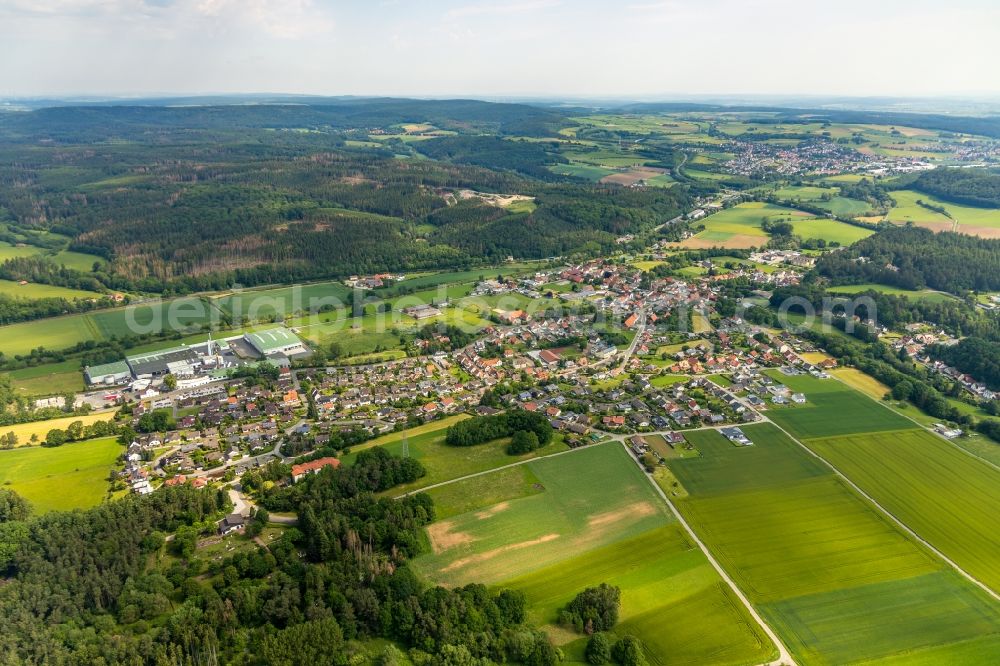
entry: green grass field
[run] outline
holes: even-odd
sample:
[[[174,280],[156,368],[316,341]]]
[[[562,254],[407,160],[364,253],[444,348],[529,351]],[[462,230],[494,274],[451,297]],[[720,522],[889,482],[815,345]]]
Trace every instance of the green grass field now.
[[[771,419],[794,436],[800,439],[911,429],[913,423],[842,383],[831,380],[820,380],[807,375],[787,377],[778,373],[771,374],[792,390],[805,393],[808,401],[805,405],[772,409],[767,413]]]
[[[221,314],[210,304],[199,298],[188,297],[173,300],[50,318],[0,327],[0,352],[9,355],[26,354],[38,347],[50,349],[65,349],[80,342],[93,341],[104,341],[115,336],[121,338],[152,332],[182,330],[221,320]]]
[[[763,220],[790,219],[805,219],[812,216],[801,211],[762,202],[746,202],[704,218],[699,224],[704,224],[705,229],[682,243],[682,247],[696,248],[714,246],[740,248],[746,248],[766,244],[769,235],[760,228]]]
[[[821,239],[831,243],[838,243],[843,246],[850,245],[873,234],[871,230],[830,219],[813,219],[809,220],[792,220],[793,234],[804,239]]]
[[[925,300],[931,302],[944,302],[957,300],[952,295],[927,289],[915,291],[907,290],[889,286],[870,283],[865,284],[835,286],[828,288],[830,292],[836,294],[855,294],[870,290],[877,291],[888,295],[901,296],[912,299],[919,300]]]
[[[268,289],[254,290],[225,294],[212,300],[218,308],[230,316],[239,315],[252,321],[274,317],[284,317],[311,311],[310,306],[318,308],[326,303],[340,308],[346,303],[350,290],[339,281]]]
[[[14,246],[6,242],[0,242],[0,263],[13,258],[41,256],[45,256],[56,263],[72,269],[84,272],[91,272],[94,263],[106,264],[105,260],[98,256],[63,250],[58,252],[31,245]]]
[[[563,649],[569,662],[582,662],[586,638],[555,625],[558,610],[583,588],[605,581],[622,589],[622,611],[617,631],[641,638],[651,664],[757,664],[773,658],[777,651],[670,514],[621,444],[607,443],[430,490],[442,518],[428,530],[433,550],[413,561],[418,573],[434,582],[452,585],[478,580],[523,591],[529,603],[529,621],[545,627]]]
[[[70,392],[81,391],[85,388],[79,360],[71,360],[60,363],[43,365],[15,370],[5,374],[10,378],[13,387],[18,393],[28,396],[58,395]]]
[[[595,182],[616,172],[612,169],[594,165],[571,162],[567,164],[559,164],[548,167],[552,172],[561,175],[585,179],[590,181]]]
[[[530,574],[504,582],[503,587],[524,591],[528,601],[530,621],[542,625],[554,623],[560,609],[583,587],[603,582],[618,586],[622,591],[622,609],[616,634],[634,634],[644,643],[650,664],[751,664],[764,662],[777,655],[770,641],[680,527],[673,523],[563,561]],[[563,647],[569,659],[578,661],[586,640],[580,638]]]
[[[477,581],[495,583],[526,574],[587,550],[603,546],[665,524],[672,518],[639,469],[618,443],[593,446],[561,456],[534,461],[527,464],[544,492],[471,511],[434,524],[429,530],[433,551],[415,560],[414,565],[423,575],[438,582],[453,585]]]
[[[938,230],[945,228],[949,230],[953,221],[957,221],[959,231],[975,235],[982,235],[993,238],[1000,237],[1000,210],[995,209],[964,206],[940,200],[930,195],[911,190],[891,191],[891,195],[898,204],[889,211],[888,219],[895,223],[904,223],[909,221]],[[919,199],[936,207],[942,207],[950,213],[951,218],[916,204]]]
[[[35,321],[18,323],[0,327],[0,352],[10,356],[29,353],[32,349],[43,347],[50,349],[62,349],[72,346],[78,342],[101,339],[87,314],[58,317]]]
[[[33,503],[35,513],[91,507],[101,502],[106,495],[109,485],[106,478],[123,450],[114,437],[62,445],[57,448],[22,448],[9,451],[0,451],[0,485],[11,488]]]
[[[411,484],[395,487],[392,492],[394,496],[468,475],[495,469],[507,465],[568,450],[560,436],[554,437],[552,443],[535,452],[521,456],[509,456],[505,450],[507,441],[500,440],[470,447],[454,447],[446,445],[444,441],[447,427],[454,419],[439,420],[413,430],[395,433],[354,448],[350,455],[343,457],[346,463],[352,462],[357,452],[375,445],[381,446],[394,455],[401,455],[405,446],[410,456],[420,461],[427,470],[426,476]]]
[[[0,295],[26,299],[63,298],[70,300],[77,299],[89,299],[95,298],[100,295],[94,292],[42,284],[30,283],[22,286],[17,282],[6,280],[0,280]]]
[[[953,445],[923,430],[903,432],[859,435],[844,437],[807,440],[805,444],[833,464],[892,513],[971,574],[995,590],[1000,590],[1000,513],[996,509],[1000,504],[1000,471],[970,456]]]
[[[693,431],[687,435],[702,453],[702,457],[667,462],[690,495],[675,503],[703,541],[778,632],[800,664],[839,664],[900,657],[914,650],[938,648],[936,655],[975,653],[966,643],[1000,633],[1000,607],[901,531],[887,517],[856,494],[833,473],[770,424],[744,427],[754,446],[735,448],[714,431]],[[840,392],[829,389],[824,395],[835,396]]]

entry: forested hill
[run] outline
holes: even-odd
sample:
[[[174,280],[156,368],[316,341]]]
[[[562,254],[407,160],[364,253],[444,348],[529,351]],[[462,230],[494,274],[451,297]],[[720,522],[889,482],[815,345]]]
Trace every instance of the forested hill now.
[[[959,294],[968,291],[1000,291],[1000,240],[983,239],[949,232],[935,233],[926,229],[909,226],[891,227],[857,243],[843,251],[826,254],[817,261],[815,273],[837,284],[856,284],[873,282],[908,289],[928,288]]]
[[[754,117],[754,123],[813,123],[820,121],[835,123],[895,125],[925,129],[930,129],[1000,138],[1000,116],[967,116],[936,114],[823,108],[819,109],[778,107],[769,105],[729,105],[694,103],[637,103],[616,107],[618,111],[636,113],[716,111],[751,113],[761,113],[761,117]]]
[[[85,143],[112,139],[149,140],[158,135],[183,135],[199,130],[233,131],[243,129],[325,129],[342,130],[358,128],[383,129],[402,123],[429,123],[442,129],[460,132],[534,136],[548,136],[569,124],[562,114],[554,110],[521,104],[492,103],[475,100],[421,100],[386,98],[330,100],[306,104],[230,104],[186,106],[152,105],[147,106],[109,105],[47,107],[24,113],[0,113],[0,138],[9,141],[29,141],[48,140],[65,143]]]
[[[1000,174],[978,169],[936,169],[923,173],[908,186],[943,200],[966,205],[991,208],[1000,208]]]
[[[614,247],[616,236],[645,231],[683,212],[689,201],[685,187],[636,189],[587,182],[553,173],[547,166],[566,161],[556,150],[556,132],[568,121],[554,110],[476,101],[338,100],[322,105],[267,105],[184,107],[102,106],[40,109],[32,112],[0,114],[0,231],[10,234],[9,244],[37,242],[60,235],[71,249],[105,258],[110,263],[80,275],[59,275],[40,266],[0,266],[6,279],[39,281],[74,287],[84,276],[108,289],[153,292],[219,289],[238,283],[246,285],[338,277],[359,273],[471,267],[515,258],[537,258],[578,253],[596,254]],[[505,207],[488,198],[460,194],[467,191],[518,196],[521,205]]]

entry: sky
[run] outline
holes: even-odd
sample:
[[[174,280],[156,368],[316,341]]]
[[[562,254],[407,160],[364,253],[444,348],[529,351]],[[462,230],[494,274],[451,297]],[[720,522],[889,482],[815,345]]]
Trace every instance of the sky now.
[[[678,95],[757,94],[875,96],[971,96],[1000,94],[1000,3],[995,0],[711,0],[473,0],[0,0],[0,97],[230,93],[502,97],[615,97],[668,99]]]

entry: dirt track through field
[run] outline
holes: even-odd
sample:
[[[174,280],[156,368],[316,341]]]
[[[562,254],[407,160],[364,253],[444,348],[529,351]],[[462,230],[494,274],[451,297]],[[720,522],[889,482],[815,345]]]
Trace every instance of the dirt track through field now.
[[[473,555],[455,560],[441,571],[447,572],[467,566],[471,564],[476,564],[494,559],[499,556],[510,552],[524,549],[550,542],[560,538],[560,534],[550,533],[534,539],[511,544]]]

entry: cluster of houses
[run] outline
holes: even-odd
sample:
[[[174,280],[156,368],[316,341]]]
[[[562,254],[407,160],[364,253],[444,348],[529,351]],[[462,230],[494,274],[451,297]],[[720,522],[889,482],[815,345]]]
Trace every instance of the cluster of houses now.
[[[905,351],[908,357],[914,359],[923,364],[931,371],[942,375],[960,384],[964,390],[976,399],[986,401],[994,400],[1000,398],[1000,394],[992,390],[985,384],[974,377],[942,362],[931,358],[925,349],[930,345],[937,344],[948,345],[958,343],[957,339],[953,338],[942,331],[932,332],[918,332],[929,326],[922,324],[912,324],[907,327],[907,333],[892,342],[892,347],[897,351]]]

